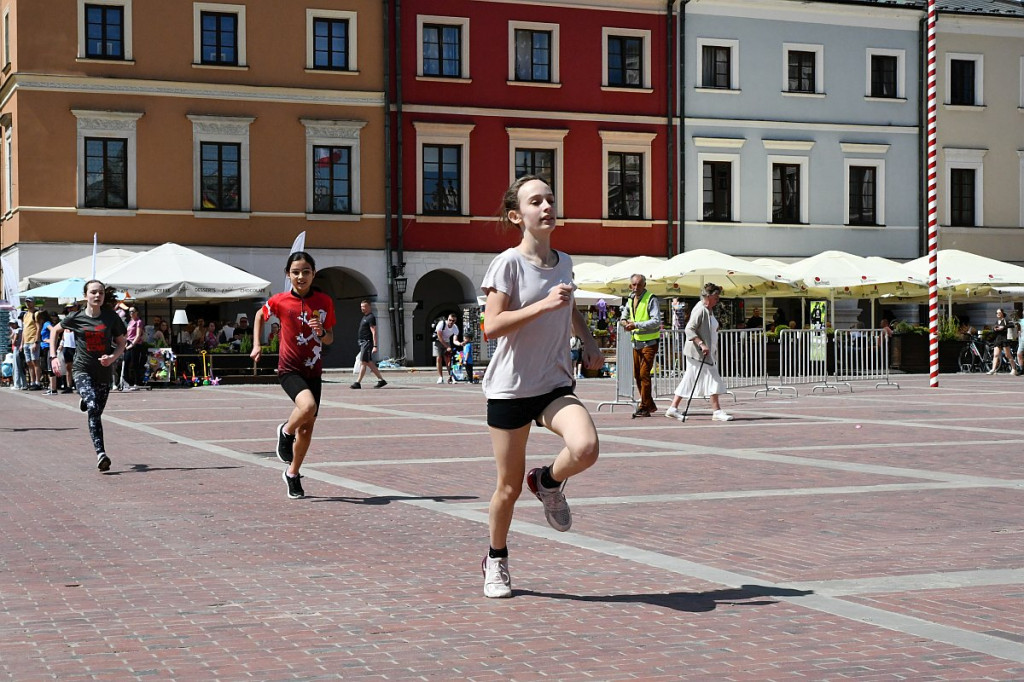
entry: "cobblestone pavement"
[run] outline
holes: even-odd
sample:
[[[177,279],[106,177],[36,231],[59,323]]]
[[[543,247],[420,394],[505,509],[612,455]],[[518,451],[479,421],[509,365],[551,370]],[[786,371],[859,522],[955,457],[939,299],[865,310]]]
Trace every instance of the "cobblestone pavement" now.
[[[0,390],[3,488],[0,492],[0,676],[20,680],[64,679],[639,680],[1024,680],[1024,419],[1023,382],[1008,376],[943,376],[941,389],[928,389],[926,376],[901,376],[899,390],[860,383],[839,394],[801,390],[797,398],[738,389],[731,423],[712,423],[706,404],[696,402],[686,425],[659,417],[633,420],[626,408],[594,409],[615,392],[611,380],[583,380],[577,392],[591,407],[602,438],[601,460],[566,487],[576,520],[571,532],[558,534],[546,525],[539,501],[522,496],[510,540],[513,600],[484,599],[479,564],[487,545],[486,514],[494,473],[479,386],[436,386],[430,373],[391,373],[385,389],[349,390],[350,375],[331,374],[305,471],[306,500],[287,499],[273,434],[291,406],[278,386],[226,386],[113,394],[104,417],[112,470],[98,473],[76,397]],[[548,462],[558,439],[536,428],[529,447],[530,465]]]

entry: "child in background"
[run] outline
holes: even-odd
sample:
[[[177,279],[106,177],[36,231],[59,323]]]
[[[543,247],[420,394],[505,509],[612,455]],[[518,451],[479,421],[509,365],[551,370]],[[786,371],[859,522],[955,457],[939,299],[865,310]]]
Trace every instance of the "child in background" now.
[[[475,379],[473,367],[474,363],[474,358],[473,333],[468,330],[464,335],[464,340],[462,354],[464,367],[466,375],[466,380],[472,383],[477,383]]]

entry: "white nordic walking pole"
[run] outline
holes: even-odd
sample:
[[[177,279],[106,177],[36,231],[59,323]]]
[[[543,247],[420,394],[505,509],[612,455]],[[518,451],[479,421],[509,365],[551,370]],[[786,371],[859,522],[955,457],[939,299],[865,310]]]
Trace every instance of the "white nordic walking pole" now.
[[[699,377],[704,365],[707,364],[702,356],[700,362],[700,366],[698,369],[691,392],[684,409],[681,421],[685,422],[688,412],[696,387]]]

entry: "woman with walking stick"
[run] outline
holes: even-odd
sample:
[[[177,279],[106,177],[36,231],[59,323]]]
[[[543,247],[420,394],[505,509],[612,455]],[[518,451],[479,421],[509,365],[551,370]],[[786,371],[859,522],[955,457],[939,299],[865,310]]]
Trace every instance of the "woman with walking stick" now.
[[[706,283],[702,289],[700,302],[694,306],[685,328],[686,341],[682,352],[688,360],[686,370],[677,388],[671,405],[664,416],[684,422],[693,396],[708,397],[714,411],[712,421],[730,421],[734,418],[720,407],[719,395],[728,392],[716,365],[718,332],[719,324],[712,311],[719,301],[722,288],[714,283]],[[682,399],[689,395],[686,407],[682,413],[677,409]]]

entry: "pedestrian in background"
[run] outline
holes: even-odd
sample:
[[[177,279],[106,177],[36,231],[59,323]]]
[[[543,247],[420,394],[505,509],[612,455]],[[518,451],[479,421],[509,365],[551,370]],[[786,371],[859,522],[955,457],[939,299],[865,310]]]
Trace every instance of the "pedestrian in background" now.
[[[630,281],[631,292],[627,303],[623,308],[623,316],[619,323],[627,331],[632,342],[634,379],[640,395],[640,401],[634,413],[634,417],[649,417],[658,410],[653,400],[653,390],[651,376],[658,349],[661,331],[661,315],[659,300],[646,289],[646,278],[641,274],[633,274]]]
[[[687,359],[687,366],[682,379],[676,389],[672,403],[664,416],[682,421],[685,416],[677,410],[682,399],[694,396],[709,399],[713,410],[712,421],[730,421],[734,418],[721,408],[719,395],[728,392],[717,367],[718,335],[719,324],[712,311],[720,299],[722,288],[714,283],[706,283],[702,290],[700,303],[695,305],[685,328],[686,341],[683,352]]]
[[[378,341],[376,317],[372,311],[370,302],[364,299],[360,304],[362,315],[357,335],[357,340],[359,348],[360,367],[357,379],[349,388],[359,389],[368,367],[378,380],[374,388],[381,388],[387,385],[377,365]]]

